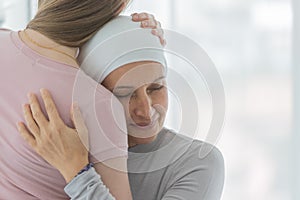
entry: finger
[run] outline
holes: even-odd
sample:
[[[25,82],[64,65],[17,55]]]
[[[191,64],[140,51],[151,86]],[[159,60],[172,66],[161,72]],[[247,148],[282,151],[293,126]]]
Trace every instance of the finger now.
[[[23,112],[26,123],[29,130],[32,134],[35,137],[39,136],[39,132],[40,132],[39,128],[34,119],[31,112],[30,106],[29,104],[25,104],[24,106],[23,104]]]
[[[139,20],[139,15],[136,13],[135,13],[130,16],[132,16],[132,20],[136,22]]]
[[[158,29],[162,29],[161,23],[158,21],[156,21],[157,27],[156,28]]]
[[[151,33],[154,35],[155,35],[161,38],[164,38],[164,33],[163,29],[152,29]]]
[[[136,18],[138,14],[139,13],[132,13],[131,15],[132,19]]]
[[[63,122],[57,110],[56,106],[52,97],[49,91],[45,89],[41,89],[40,91],[43,99],[46,111],[50,122],[54,123],[54,125],[59,125],[63,124]]]
[[[132,15],[132,20],[137,22],[150,19],[154,19],[154,16],[151,14],[149,14],[144,12],[142,13],[136,13]]]
[[[166,40],[164,38],[164,33],[163,29],[153,29],[151,32],[151,33],[159,38],[161,44],[164,46],[166,45]]]
[[[18,125],[17,126],[18,130],[25,141],[33,148],[37,147],[36,146],[36,141],[34,137],[27,129],[24,123],[20,122],[16,124]]]
[[[41,109],[40,104],[35,94],[31,93],[29,94],[28,95],[29,100],[30,104],[30,107],[32,115],[35,121],[40,128],[43,127],[45,127],[48,123],[48,121],[45,116]]]
[[[157,28],[158,25],[156,20],[154,20],[148,19],[150,20],[145,20],[141,22],[141,27],[144,28]]]
[[[81,141],[87,149],[88,151],[89,149],[89,139],[88,130],[85,124],[84,119],[81,112],[79,107],[77,103],[73,103],[72,107],[71,108],[71,118],[74,125],[76,129],[80,139],[81,139]]]

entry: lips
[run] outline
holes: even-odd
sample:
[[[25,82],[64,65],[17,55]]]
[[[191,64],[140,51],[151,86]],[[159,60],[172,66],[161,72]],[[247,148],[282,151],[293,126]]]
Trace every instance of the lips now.
[[[151,120],[149,124],[149,122],[146,122],[136,123],[137,126],[142,126],[140,127],[146,126],[151,124]]]
[[[156,123],[159,118],[159,114],[157,113],[156,113],[151,117],[151,121],[150,123],[148,122],[132,123],[130,123],[130,125],[136,127],[140,129],[149,129],[153,127]]]
[[[146,130],[147,129],[151,129],[155,124],[156,123],[152,122],[151,123],[145,126],[141,126],[136,124],[132,124],[132,126],[137,127],[135,128]]]

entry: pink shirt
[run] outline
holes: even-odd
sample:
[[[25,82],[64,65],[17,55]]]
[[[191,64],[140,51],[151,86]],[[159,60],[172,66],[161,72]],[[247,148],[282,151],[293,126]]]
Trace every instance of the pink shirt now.
[[[0,199],[24,199],[28,200],[33,199],[52,199],[50,200],[69,199],[63,190],[66,184],[60,173],[37,154],[30,147],[21,137],[16,127],[16,122],[24,120],[22,112],[22,104],[28,102],[26,94],[29,92],[37,93],[41,101],[39,90],[41,88],[45,88],[49,90],[53,96],[61,116],[66,123],[71,127],[70,110],[72,100],[78,102],[88,127],[90,140],[90,151],[92,155],[90,158],[93,162],[101,161],[127,155],[127,144],[126,125],[121,104],[115,100],[110,92],[100,85],[76,69],[67,65],[48,59],[38,54],[23,43],[16,32],[6,31],[0,30],[0,81],[1,79],[0,90],[1,94],[0,103]]]

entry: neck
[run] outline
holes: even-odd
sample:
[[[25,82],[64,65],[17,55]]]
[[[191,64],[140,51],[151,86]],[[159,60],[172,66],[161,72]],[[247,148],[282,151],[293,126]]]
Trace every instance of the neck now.
[[[130,135],[128,135],[128,147],[132,147],[140,144],[147,144],[151,143],[156,139],[157,135],[157,134],[151,137],[145,138],[140,138],[134,137]]]
[[[70,47],[62,45],[61,45],[42,34],[38,32],[31,29],[24,29],[26,30],[19,32],[20,37],[23,41],[26,44],[32,49],[38,53],[53,60],[69,65],[73,67],[78,68],[79,66],[76,59],[78,50],[78,48]]]

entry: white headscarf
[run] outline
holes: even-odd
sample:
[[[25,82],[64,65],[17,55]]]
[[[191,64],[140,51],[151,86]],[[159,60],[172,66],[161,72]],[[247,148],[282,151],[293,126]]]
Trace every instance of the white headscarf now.
[[[141,61],[152,61],[160,63],[164,66],[166,72],[166,60],[164,56],[163,48],[158,37],[151,34],[151,29],[145,29],[140,27],[140,22],[133,22],[130,16],[118,16],[102,27],[82,48],[78,59],[80,64],[80,68],[88,75],[98,82],[100,83],[114,70],[126,64]]]

